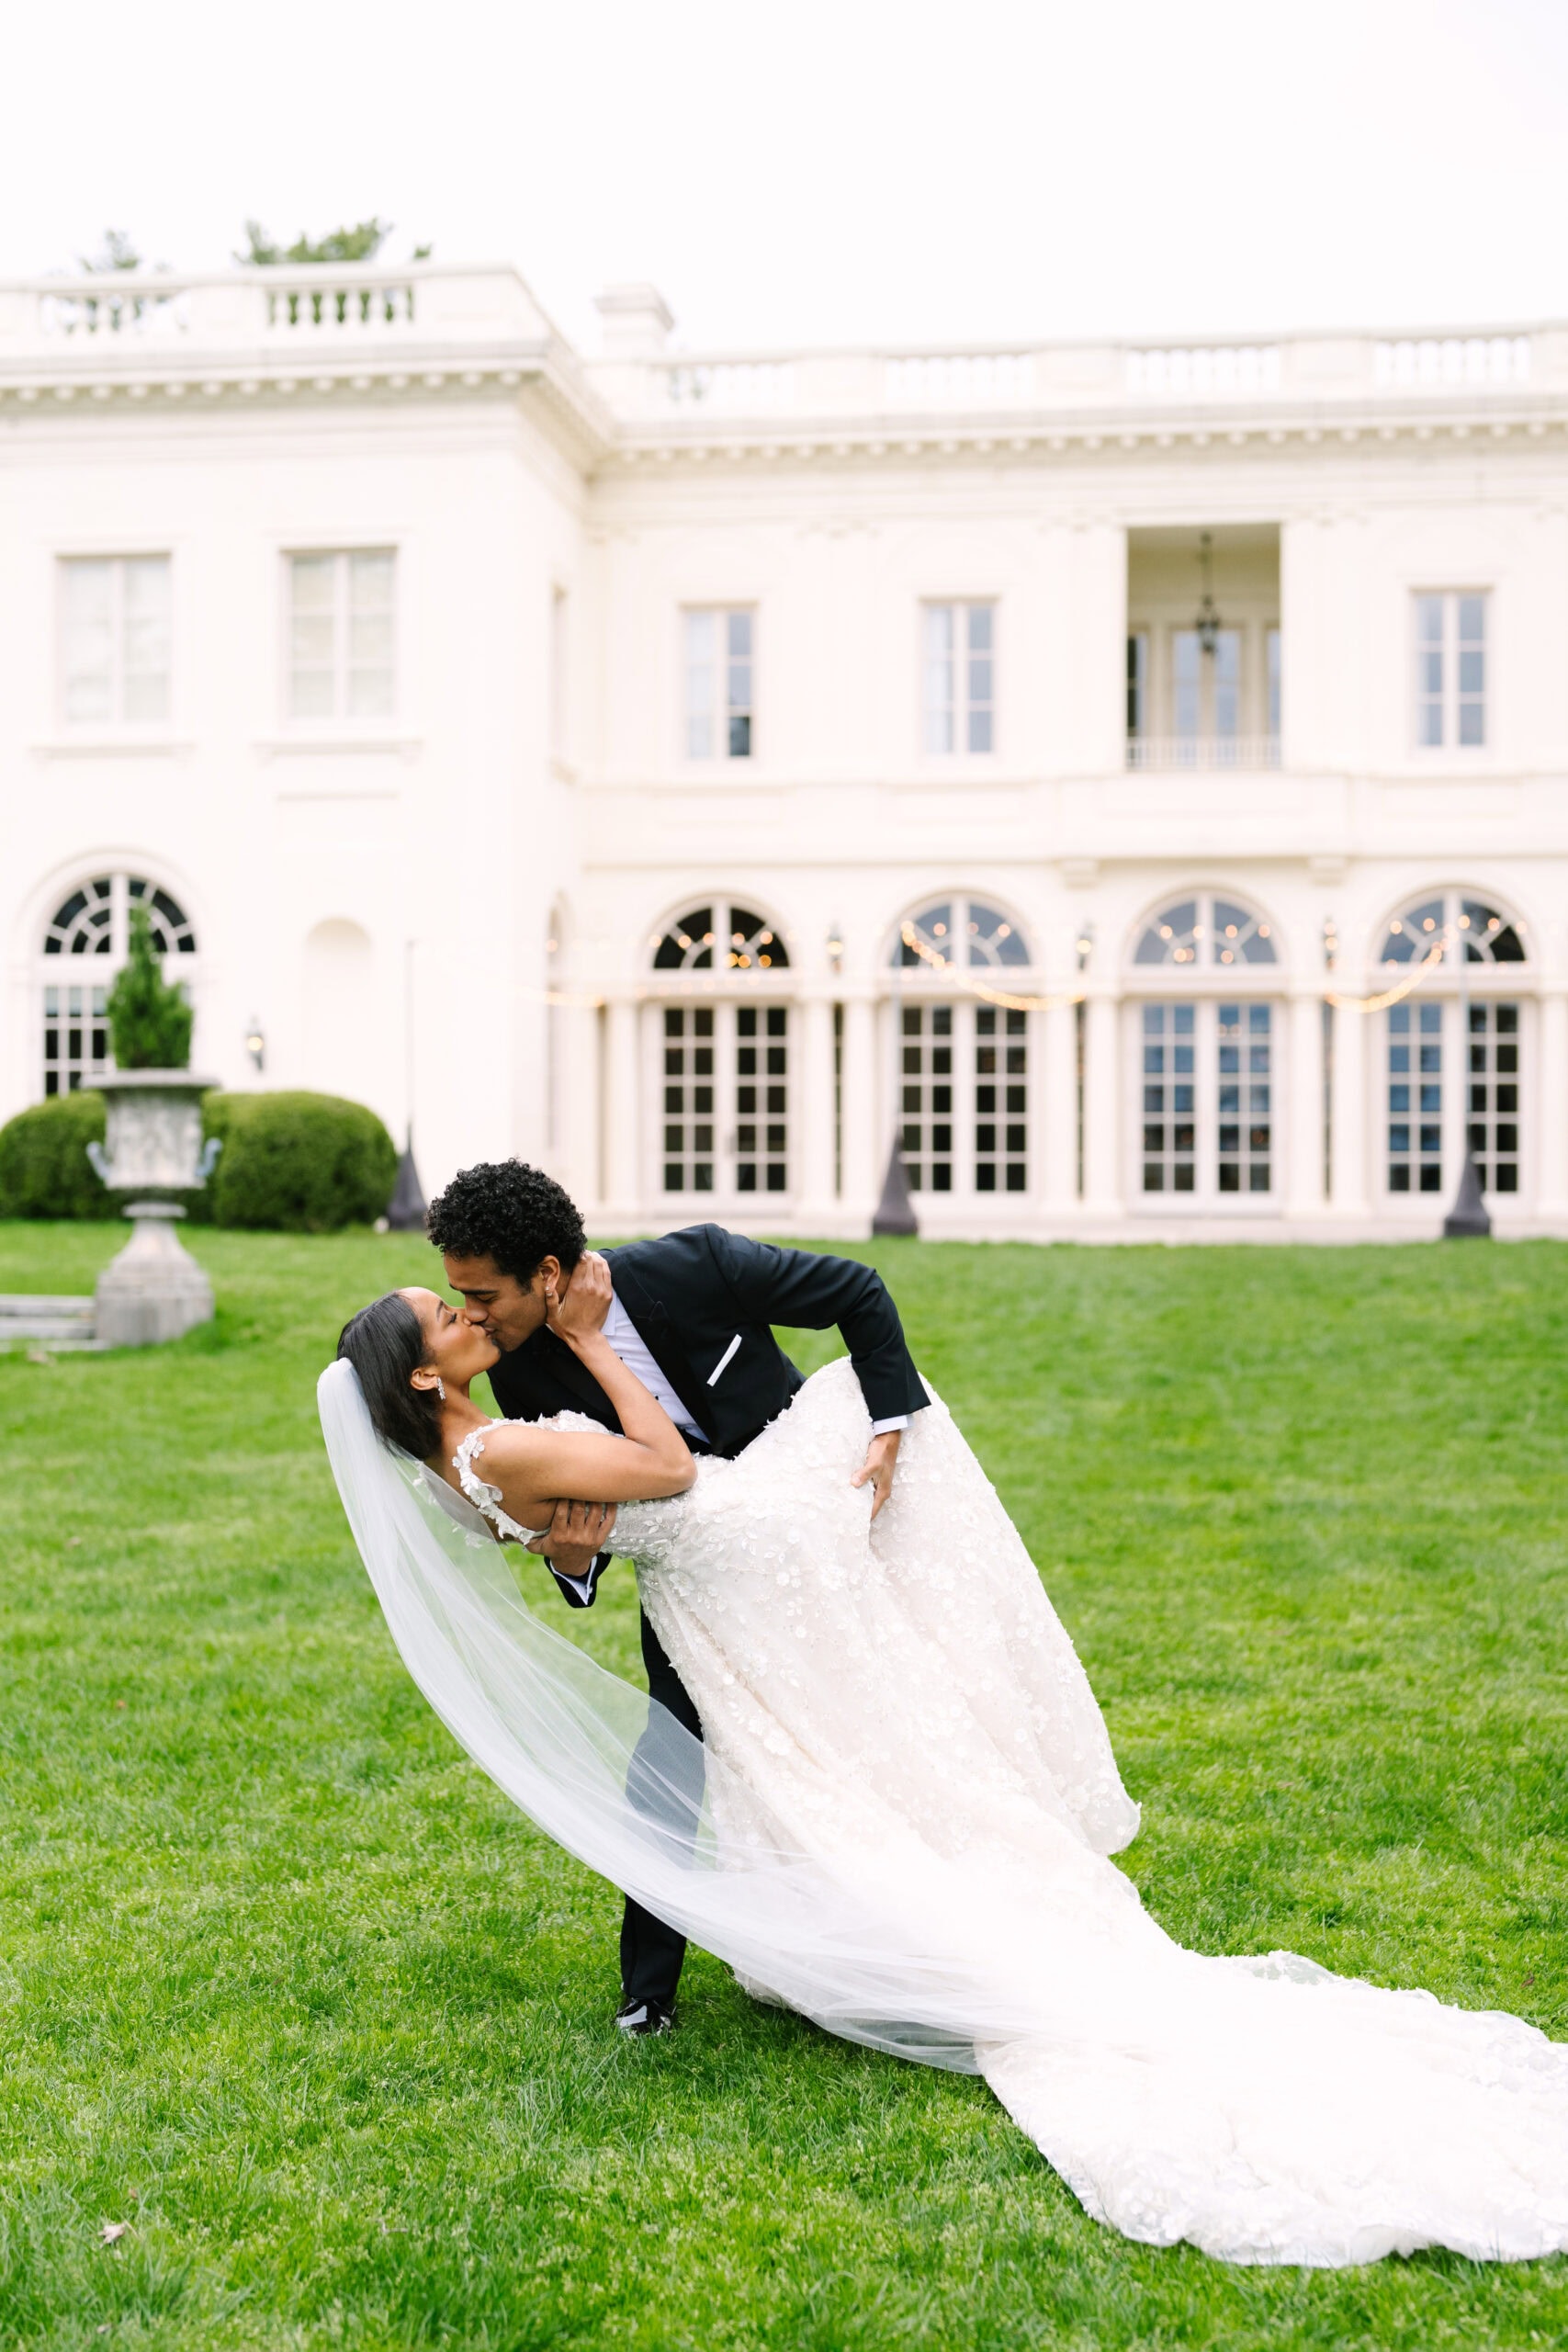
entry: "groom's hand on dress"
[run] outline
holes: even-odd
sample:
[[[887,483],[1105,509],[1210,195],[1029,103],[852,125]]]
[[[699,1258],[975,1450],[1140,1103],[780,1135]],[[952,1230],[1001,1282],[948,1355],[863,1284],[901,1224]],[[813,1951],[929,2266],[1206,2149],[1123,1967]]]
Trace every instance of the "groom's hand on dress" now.
[[[891,1430],[872,1437],[863,1464],[852,1479],[852,1486],[858,1488],[869,1482],[873,1485],[874,1498],[871,1516],[874,1521],[890,1497],[901,1434],[900,1430]]]
[[[615,1504],[558,1501],[549,1527],[535,1533],[525,1547],[543,1557],[570,1577],[585,1577],[595,1555],[608,1548],[617,1514]]]

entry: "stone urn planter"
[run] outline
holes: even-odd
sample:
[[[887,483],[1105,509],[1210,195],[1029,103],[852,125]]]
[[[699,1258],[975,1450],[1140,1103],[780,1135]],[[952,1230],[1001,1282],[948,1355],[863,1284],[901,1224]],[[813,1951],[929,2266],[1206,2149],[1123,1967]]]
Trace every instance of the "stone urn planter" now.
[[[131,1239],[101,1275],[96,1292],[96,1336],[100,1346],[141,1346],[171,1340],[214,1316],[213,1294],[208,1277],[176,1237],[175,1225],[186,1213],[180,1196],[204,1187],[221,1147],[217,1137],[202,1142],[201,1097],[217,1081],[195,1078],[186,1069],[135,1069],[105,1074],[93,1081],[107,1100],[107,1142],[86,1146],[93,1166],[110,1193],[128,1196],[123,1212],[135,1225]]]

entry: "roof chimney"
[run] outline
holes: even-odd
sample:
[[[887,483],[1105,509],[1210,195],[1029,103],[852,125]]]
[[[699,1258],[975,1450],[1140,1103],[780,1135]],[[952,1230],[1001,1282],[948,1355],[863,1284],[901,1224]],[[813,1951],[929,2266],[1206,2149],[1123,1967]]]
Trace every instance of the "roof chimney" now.
[[[611,287],[594,300],[602,319],[604,345],[606,356],[617,357],[645,356],[660,351],[675,321],[661,294],[651,284],[638,283]]]

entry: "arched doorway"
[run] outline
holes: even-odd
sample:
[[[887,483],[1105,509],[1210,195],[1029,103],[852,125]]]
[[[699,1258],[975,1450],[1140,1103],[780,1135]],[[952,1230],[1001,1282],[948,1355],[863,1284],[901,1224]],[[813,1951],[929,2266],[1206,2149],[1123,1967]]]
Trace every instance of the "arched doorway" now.
[[[74,1091],[113,1065],[107,1025],[107,994],[129,953],[130,910],[139,904],[147,910],[157,953],[183,959],[180,977],[189,983],[197,970],[196,934],[186,912],[172,893],[144,875],[112,869],[93,876],[62,899],[46,926],[41,944],[41,1088],[46,1097]]]

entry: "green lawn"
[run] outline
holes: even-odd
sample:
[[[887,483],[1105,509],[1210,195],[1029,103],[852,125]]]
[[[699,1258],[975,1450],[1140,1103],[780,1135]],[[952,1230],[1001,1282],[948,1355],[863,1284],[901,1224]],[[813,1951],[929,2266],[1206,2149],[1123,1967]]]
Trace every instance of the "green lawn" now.
[[[456,1751],[400,1668],[338,1512],[314,1422],[313,1378],[353,1305],[431,1266],[423,1245],[392,1237],[313,1239],[195,1233],[221,1302],[216,1328],[147,1355],[0,1361],[6,1469],[0,1574],[0,2342],[28,2346],[637,2347],[866,2347],[1550,2345],[1568,2338],[1568,2261],[1497,2271],[1441,2256],[1337,2275],[1229,2271],[1193,2252],[1134,2247],[1089,2222],[979,2083],[900,2066],[750,2004],[712,1960],[693,1956],[678,2035],[626,2047],[611,2030],[618,1897],[543,1841]],[[1014,1512],[1097,1685],[1145,1827],[1125,1861],[1168,1928],[1211,1951],[1291,1945],[1337,1968],[1521,2012],[1564,2036],[1568,1838],[1568,1248],[1547,1244],[1320,1250],[876,1246],[923,1367],[953,1406]],[[108,1227],[0,1227],[0,1288],[85,1289],[120,1237]],[[628,1668],[636,1648],[631,1576],[617,1568],[600,1609],[570,1629]]]

